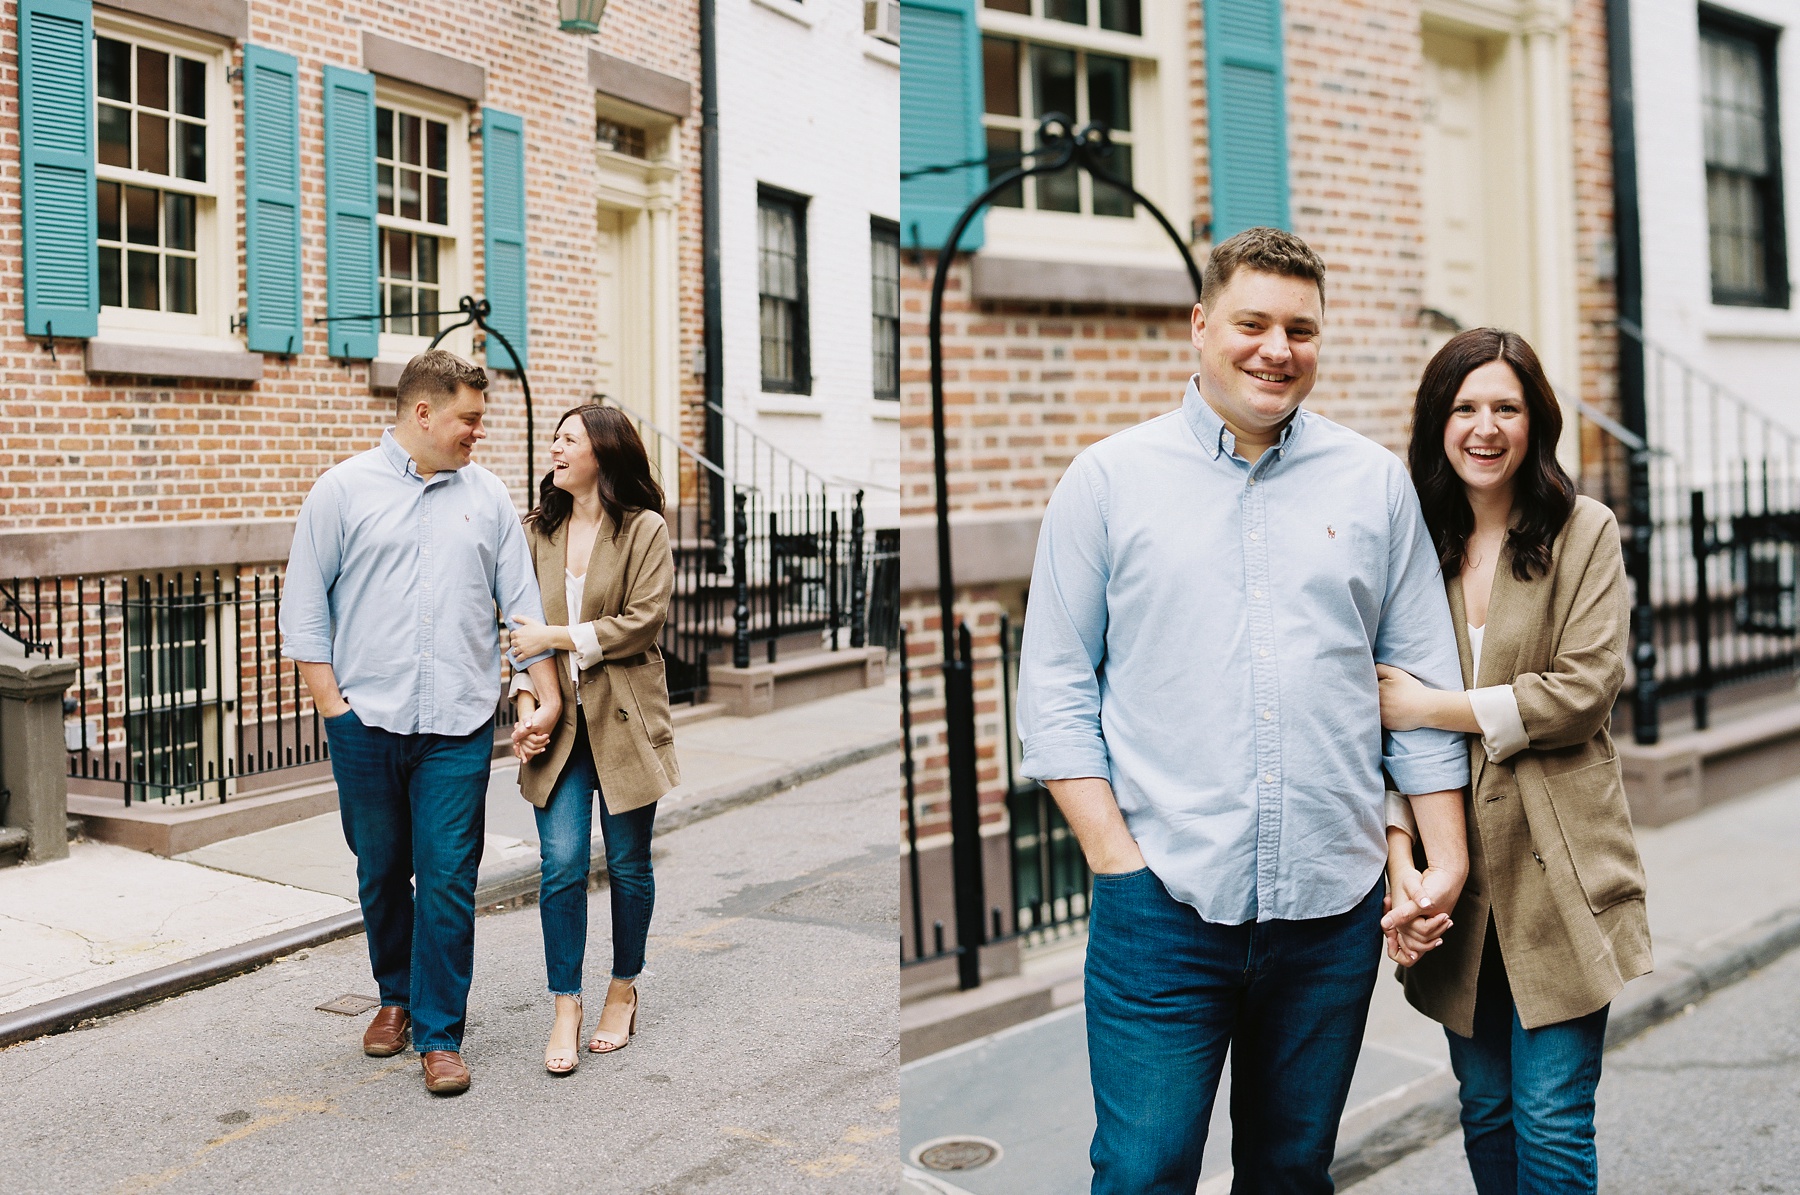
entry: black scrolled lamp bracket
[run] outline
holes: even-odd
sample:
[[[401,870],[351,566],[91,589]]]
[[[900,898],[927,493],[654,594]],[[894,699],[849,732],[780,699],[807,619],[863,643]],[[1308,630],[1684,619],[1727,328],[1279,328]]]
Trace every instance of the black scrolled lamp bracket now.
[[[1160,209],[1129,183],[1111,174],[1104,165],[1112,150],[1109,128],[1097,121],[1076,129],[1068,116],[1050,112],[1040,122],[1030,165],[1020,165],[1003,173],[965,207],[938,254],[931,295],[928,328],[933,440],[940,626],[943,642],[943,666],[958,953],[959,986],[966,990],[980,984],[979,948],[987,939],[979,827],[979,795],[974,722],[973,665],[969,634],[956,621],[948,500],[947,456],[943,389],[942,310],[947,281],[958,243],[973,218],[999,194],[1028,177],[1054,174],[1071,169],[1084,169],[1098,182],[1123,192],[1152,215],[1179,252],[1199,303],[1203,278],[1187,244]]]
[[[533,407],[527,372],[518,354],[505,335],[488,323],[492,305],[484,298],[478,300],[466,294],[458,300],[458,309],[463,318],[442,328],[431,340],[427,350],[434,349],[451,332],[473,324],[497,340],[506,350],[521,381],[526,423],[526,437],[525,452],[527,479],[525,494],[527,507],[533,505],[537,491],[534,464],[534,444],[535,432]]]

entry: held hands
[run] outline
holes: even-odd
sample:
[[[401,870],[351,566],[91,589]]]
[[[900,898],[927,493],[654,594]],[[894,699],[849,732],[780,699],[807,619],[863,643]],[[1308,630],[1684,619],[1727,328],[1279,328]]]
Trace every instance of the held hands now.
[[[528,616],[514,615],[508,620],[515,625],[509,636],[509,647],[514,660],[522,660],[557,649],[559,645],[555,632],[564,629],[550,627]]]
[[[1384,915],[1381,922],[1389,957],[1403,966],[1411,967],[1426,953],[1442,944],[1443,936],[1454,924],[1449,914],[1456,902],[1465,878],[1445,868],[1430,865],[1422,874],[1409,862],[1391,861],[1389,867],[1389,892],[1384,901]]]
[[[528,695],[520,694],[519,717],[515,723],[511,733],[514,754],[521,762],[528,762],[544,751],[548,745],[551,731],[561,711],[553,708],[536,706]]]
[[[1389,665],[1376,664],[1378,683],[1381,723],[1384,729],[1391,731],[1404,731],[1413,730],[1429,724],[1433,691],[1407,672]]]

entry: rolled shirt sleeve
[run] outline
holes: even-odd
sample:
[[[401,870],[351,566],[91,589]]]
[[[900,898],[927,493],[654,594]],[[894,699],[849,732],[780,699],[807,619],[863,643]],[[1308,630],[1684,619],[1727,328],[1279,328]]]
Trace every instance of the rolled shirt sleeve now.
[[[1387,827],[1401,829],[1417,842],[1418,836],[1416,820],[1408,797],[1390,789],[1385,792],[1385,823]]]
[[[297,519],[282,591],[279,618],[283,657],[300,662],[333,663],[333,623],[329,594],[341,569],[343,552],[343,526],[335,480],[329,476],[316,483],[303,503]]]
[[[579,668],[586,669],[599,665],[603,660],[603,652],[594,628],[590,623],[575,622],[570,624],[568,629],[575,646],[574,659]]]
[[[1390,546],[1388,586],[1375,643],[1375,661],[1403,669],[1430,687],[1457,691],[1463,687],[1457,645],[1437,554],[1412,487],[1396,464],[1397,482],[1390,499]],[[1421,794],[1461,788],[1469,783],[1469,760],[1464,734],[1422,727],[1416,730],[1383,733],[1383,763],[1401,793]]]
[[[1522,719],[1513,687],[1509,684],[1469,690],[1468,696],[1473,714],[1482,731],[1482,744],[1488,760],[1496,763],[1503,762],[1529,746],[1530,740]]]
[[[1101,730],[1101,696],[1097,672],[1104,657],[1107,622],[1108,555],[1105,516],[1090,477],[1088,459],[1078,456],[1057,486],[1046,508],[1040,531],[1020,659],[1017,724],[1022,746],[1021,774],[1039,780],[1095,777],[1112,780],[1108,751]]]

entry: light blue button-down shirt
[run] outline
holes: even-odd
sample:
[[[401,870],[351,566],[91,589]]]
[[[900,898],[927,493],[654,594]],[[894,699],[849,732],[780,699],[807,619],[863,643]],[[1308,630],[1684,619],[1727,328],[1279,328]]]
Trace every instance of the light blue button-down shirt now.
[[[1427,729],[1383,736],[1374,664],[1395,664],[1437,688],[1461,688],[1459,657],[1440,569],[1414,490],[1394,453],[1304,409],[1253,466],[1236,453],[1234,438],[1190,381],[1181,409],[1111,436],[1077,456],[1044,512],[1021,656],[1018,709],[1024,775],[1040,779],[1106,777],[1149,866],[1173,895],[1216,924],[1322,917],[1351,909],[1372,889],[1386,862],[1382,767],[1407,794],[1460,788],[1470,778],[1464,735]]]
[[[495,714],[501,687],[501,651],[496,611],[544,620],[541,599],[520,518],[497,476],[474,463],[422,480],[413,462],[389,430],[378,447],[339,463],[320,477],[301,506],[288,565],[279,621],[285,658],[332,664],[339,687],[362,723],[399,734],[470,735]],[[548,657],[547,653],[520,662],[521,669]]]

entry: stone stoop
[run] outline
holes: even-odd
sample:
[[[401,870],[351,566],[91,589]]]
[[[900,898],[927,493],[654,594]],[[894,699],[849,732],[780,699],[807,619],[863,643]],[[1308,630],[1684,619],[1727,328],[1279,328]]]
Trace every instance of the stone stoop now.
[[[1800,772],[1800,694],[1791,694],[1778,704],[1740,712],[1722,710],[1728,719],[1705,730],[1688,730],[1662,734],[1659,744],[1644,746],[1629,740],[1627,730],[1616,743],[1633,821],[1640,826],[1662,826]]]
[[[709,667],[710,697],[732,715],[750,717],[853,690],[876,687],[885,683],[887,648],[875,646],[832,651],[816,650],[741,669],[722,664]]]
[[[20,827],[0,826],[0,868],[26,863],[29,845],[29,833]],[[84,835],[84,825],[80,818],[71,816],[66,819],[66,837],[71,843],[80,840]]]

